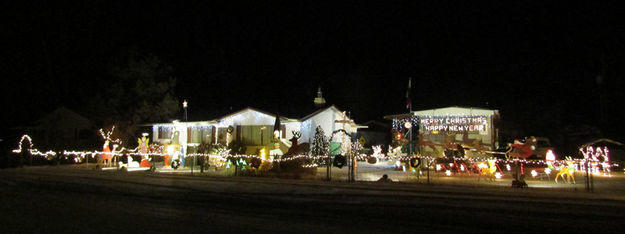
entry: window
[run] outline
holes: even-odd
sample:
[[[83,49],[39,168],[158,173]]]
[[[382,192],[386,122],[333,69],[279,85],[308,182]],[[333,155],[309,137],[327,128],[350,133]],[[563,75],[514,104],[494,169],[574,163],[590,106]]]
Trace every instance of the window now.
[[[258,146],[267,145],[271,143],[273,139],[273,126],[269,125],[264,126],[258,125],[252,126],[240,126],[240,134],[240,138],[244,145],[251,145]]]
[[[158,135],[159,139],[172,139],[173,127],[165,126],[160,126],[162,127],[158,127]]]
[[[202,138],[202,129],[204,128],[197,128],[189,127],[187,131],[187,143],[200,143],[200,142]]]
[[[212,128],[214,127],[205,127],[207,128],[202,128],[201,134],[202,142],[205,143],[212,143],[212,138],[213,140],[212,133]]]
[[[227,128],[223,127],[219,127],[217,133],[217,141],[219,144],[226,145],[227,141]]]

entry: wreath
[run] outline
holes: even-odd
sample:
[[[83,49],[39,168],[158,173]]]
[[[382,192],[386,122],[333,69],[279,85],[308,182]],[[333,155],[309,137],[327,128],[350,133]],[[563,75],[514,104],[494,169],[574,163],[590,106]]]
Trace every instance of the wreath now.
[[[171,166],[174,170],[179,168],[180,164],[180,160],[178,159],[174,160],[173,160],[171,164]]]
[[[345,156],[338,154],[340,155],[336,155],[334,159],[333,164],[336,167],[341,168],[347,164]]]

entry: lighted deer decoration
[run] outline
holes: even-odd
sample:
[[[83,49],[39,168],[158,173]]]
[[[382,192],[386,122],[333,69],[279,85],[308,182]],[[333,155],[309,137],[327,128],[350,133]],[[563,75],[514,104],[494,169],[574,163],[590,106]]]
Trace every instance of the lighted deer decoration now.
[[[292,142],[292,146],[289,149],[283,156],[288,156],[299,155],[304,154],[310,151],[310,144],[308,143],[298,144],[299,137],[300,139],[301,137],[301,132],[297,131],[292,131],[293,137],[289,140]]]
[[[112,140],[110,136],[114,133],[115,127],[116,126],[112,126],[111,130],[104,133],[103,129],[99,129],[99,132],[104,141],[105,141],[103,146],[102,155],[102,161],[105,166],[111,166],[112,160],[113,160],[114,152],[111,152],[110,145],[111,142],[115,145],[121,145],[122,141],[118,139]],[[115,150],[114,148],[113,151]]]
[[[480,168],[480,176],[478,177],[478,181],[479,181],[481,176],[486,176],[490,181],[494,181],[495,179],[495,174],[497,170],[496,161],[497,160],[487,160],[488,165],[484,164],[485,163],[481,163],[477,166]]]
[[[555,178],[555,182],[558,183],[558,177],[562,177],[562,180],[568,182],[566,183],[571,183],[571,179],[573,184],[575,184],[576,183],[574,174],[575,170],[572,160],[567,160],[566,163],[566,165],[562,165],[559,172],[556,174]],[[567,176],[565,179],[564,175],[568,175]]]

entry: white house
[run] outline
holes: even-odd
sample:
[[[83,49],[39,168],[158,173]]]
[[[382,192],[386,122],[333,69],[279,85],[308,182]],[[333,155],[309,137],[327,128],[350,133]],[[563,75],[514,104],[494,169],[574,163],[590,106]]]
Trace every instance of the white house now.
[[[340,129],[344,130],[349,134],[355,133],[357,129],[364,127],[358,125],[342,111],[341,111],[333,105],[326,107],[318,110],[300,119],[301,123],[300,132],[301,130],[301,142],[307,142],[311,143],[313,141],[317,126],[321,126],[326,136],[330,136],[334,132]],[[337,139],[337,137],[341,137],[341,134],[336,134],[332,141],[341,142],[341,139]]]
[[[249,147],[246,153],[250,153],[259,147],[271,146],[276,122],[276,115],[271,113],[250,107],[213,120],[190,122],[183,122],[175,121],[171,123],[160,123],[152,124],[154,142],[165,143],[171,143],[175,132],[179,135],[179,142],[186,151],[187,147],[195,147],[202,143],[227,145],[236,139]],[[324,130],[326,136],[330,136],[336,130],[343,129],[349,134],[355,133],[360,126],[356,125],[352,119],[347,116],[333,105],[319,110],[301,119],[296,119],[279,116],[280,127],[279,136],[283,153],[290,145],[289,139],[293,137],[292,131],[301,131],[301,137],[299,142],[311,142],[314,137],[316,127],[321,126]],[[342,141],[336,137],[333,141]]]

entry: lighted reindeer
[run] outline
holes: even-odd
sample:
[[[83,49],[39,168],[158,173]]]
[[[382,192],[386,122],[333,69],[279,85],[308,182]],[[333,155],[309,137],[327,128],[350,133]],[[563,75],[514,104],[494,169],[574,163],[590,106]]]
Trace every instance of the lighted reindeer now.
[[[562,177],[562,180],[568,182],[566,183],[571,183],[571,179],[573,184],[575,184],[576,183],[574,174],[575,170],[573,161],[569,159],[569,160],[566,161],[566,165],[562,165],[559,172],[556,174],[555,178],[555,182],[558,183],[558,177]],[[566,178],[563,176],[567,175],[567,177]]]
[[[289,140],[293,143],[292,144],[288,151],[282,156],[285,157],[304,154],[310,151],[310,144],[308,143],[298,144],[299,137],[300,139],[301,137],[301,132],[297,131],[292,131],[293,137]]]
[[[481,162],[478,166],[480,169],[480,176],[478,177],[478,181],[480,180],[481,176],[486,176],[490,181],[494,181],[495,179],[495,174],[497,170],[496,161],[497,160],[487,160],[488,166],[486,164],[482,163]]]
[[[115,154],[115,150],[114,148],[112,153],[111,150],[110,146],[111,142],[114,145],[118,145],[118,146],[122,144],[122,141],[119,139],[114,139],[116,140],[111,139],[111,135],[114,133],[115,127],[116,126],[112,126],[111,130],[104,133],[103,129],[99,129],[99,132],[104,141],[104,142],[101,159],[102,159],[98,165],[97,167],[101,166],[99,164],[102,163],[106,166],[111,166],[113,158]]]

